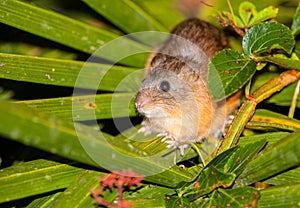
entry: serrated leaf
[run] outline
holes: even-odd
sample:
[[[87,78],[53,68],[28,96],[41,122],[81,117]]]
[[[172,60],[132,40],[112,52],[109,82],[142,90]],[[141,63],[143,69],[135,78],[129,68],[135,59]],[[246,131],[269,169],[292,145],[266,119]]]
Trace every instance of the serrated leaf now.
[[[292,52],[295,42],[294,37],[291,30],[286,26],[282,24],[274,22],[266,22],[254,26],[248,30],[243,38],[242,46],[245,54],[251,57],[256,56],[259,54],[267,52],[272,49],[281,49],[290,54]]]
[[[250,2],[246,1],[245,1],[241,3],[239,7],[239,14],[244,25],[247,26],[251,17],[252,16],[256,15],[257,12],[256,9],[255,5]]]
[[[277,186],[264,189],[260,191],[261,195],[261,197],[258,202],[258,207],[263,208],[271,207],[273,208],[294,207],[299,207],[300,191],[300,186],[299,181],[298,183],[285,186]]]
[[[274,128],[292,131],[297,131],[300,127],[300,121],[296,119],[290,118],[289,117],[282,114],[276,113],[275,112],[263,109],[259,109],[255,112],[254,116],[247,125],[247,128],[260,128],[258,129],[267,128]]]
[[[248,27],[250,27],[254,25],[258,24],[269,19],[274,18],[277,16],[278,12],[278,8],[277,8],[273,6],[270,6],[260,11],[256,14],[253,17],[250,21],[248,25]]]
[[[300,145],[300,133],[298,132],[296,133],[290,134],[279,141],[263,152],[256,158],[249,163],[244,171],[237,179],[235,185],[240,186],[250,184],[270,177],[285,170],[289,169],[300,164],[300,150],[299,152]]]
[[[250,187],[240,187],[242,188],[230,189],[219,189],[213,192],[211,196],[210,202],[208,203],[209,207],[256,207],[260,195],[259,191],[254,188]]]
[[[215,55],[211,60],[208,66],[209,67],[208,76],[208,87],[210,92],[216,101],[218,101],[224,98],[229,96],[244,86],[251,78],[254,74],[256,70],[256,65],[254,61],[246,58],[241,55],[236,51],[231,49],[225,49]]]
[[[226,173],[222,170],[218,169],[213,166],[206,168],[202,171],[197,179],[192,183],[185,187],[179,189],[178,191],[181,196],[189,198],[190,200],[194,200],[199,197],[209,193],[218,188],[221,187],[227,188],[227,187],[231,186],[235,179],[236,175],[232,173]]]
[[[294,15],[294,17],[291,28],[293,32],[294,35],[298,35],[300,32],[300,3],[299,3],[296,11]]]

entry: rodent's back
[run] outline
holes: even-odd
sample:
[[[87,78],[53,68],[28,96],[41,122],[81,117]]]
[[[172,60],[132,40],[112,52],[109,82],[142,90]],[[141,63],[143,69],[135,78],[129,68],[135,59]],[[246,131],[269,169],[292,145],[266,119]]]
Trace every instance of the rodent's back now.
[[[217,52],[223,49],[228,47],[227,39],[224,33],[219,29],[213,25],[209,23],[202,20],[195,18],[191,18],[193,19],[188,19],[184,21],[178,25],[173,29],[171,33],[175,35],[179,36],[190,41],[197,46],[203,50],[209,58],[212,58],[215,54]],[[164,48],[166,48],[170,46],[167,41]],[[164,50],[166,49],[161,49]]]
[[[207,65],[210,59],[219,51],[223,49],[228,47],[227,39],[224,33],[212,24],[196,18],[192,18],[184,21],[178,25],[172,30],[172,34],[159,50],[157,55],[153,59],[149,66],[153,69],[157,67],[166,66],[168,70],[178,70],[178,68],[170,67],[170,58],[167,56],[172,56],[181,59],[192,66],[196,70],[197,70],[203,79],[206,80],[207,69]],[[176,58],[172,61],[176,62]],[[196,48],[197,50],[191,49]]]

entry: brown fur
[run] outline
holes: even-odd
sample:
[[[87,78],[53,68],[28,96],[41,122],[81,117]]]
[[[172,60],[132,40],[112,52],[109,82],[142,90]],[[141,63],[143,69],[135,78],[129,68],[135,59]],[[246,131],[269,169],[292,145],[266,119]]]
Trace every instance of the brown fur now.
[[[210,95],[206,85],[207,69],[207,65],[210,59],[219,51],[229,46],[223,32],[211,24],[195,18],[180,23],[172,32],[176,36],[171,36],[156,53],[151,54],[146,66],[145,79],[140,88],[136,98],[136,102],[137,110],[145,116],[144,125],[145,131],[162,133],[171,137],[180,145],[186,142],[195,142],[200,141],[204,138],[219,132],[223,127],[227,116],[236,108],[239,103],[239,95],[228,100],[232,103],[215,103]],[[171,89],[167,92],[160,90],[162,81],[167,81],[170,85]],[[182,37],[185,40],[181,41]]]

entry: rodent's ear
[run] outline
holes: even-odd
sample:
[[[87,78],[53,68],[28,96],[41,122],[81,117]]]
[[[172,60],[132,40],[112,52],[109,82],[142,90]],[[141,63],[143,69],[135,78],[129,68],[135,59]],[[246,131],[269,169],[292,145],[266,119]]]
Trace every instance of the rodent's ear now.
[[[159,53],[157,53],[152,60],[150,66],[151,64],[151,67],[155,68],[156,67],[160,64],[163,59],[164,61],[163,56],[163,54]]]
[[[181,78],[186,81],[191,82],[197,82],[200,78],[199,74],[196,71],[189,67],[185,67],[183,68],[182,69],[180,75]]]

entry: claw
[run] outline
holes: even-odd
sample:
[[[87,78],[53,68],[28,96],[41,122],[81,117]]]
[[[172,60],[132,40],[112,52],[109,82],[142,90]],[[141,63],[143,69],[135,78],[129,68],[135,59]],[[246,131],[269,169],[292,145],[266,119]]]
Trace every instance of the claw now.
[[[181,144],[172,136],[168,134],[166,134],[164,138],[161,141],[166,143],[167,145],[166,147],[170,149],[179,149],[180,155],[183,156],[184,154],[184,150],[190,146],[187,144]]]
[[[157,137],[164,137],[164,138],[168,136],[168,133],[167,132],[164,132],[157,134]],[[169,135],[169,137],[170,137],[170,136]]]
[[[181,157],[182,156],[184,155],[184,150],[190,146],[187,144],[183,144],[179,146],[178,147]]]

